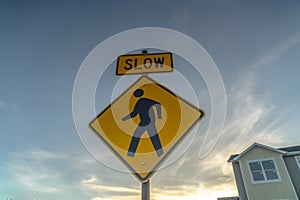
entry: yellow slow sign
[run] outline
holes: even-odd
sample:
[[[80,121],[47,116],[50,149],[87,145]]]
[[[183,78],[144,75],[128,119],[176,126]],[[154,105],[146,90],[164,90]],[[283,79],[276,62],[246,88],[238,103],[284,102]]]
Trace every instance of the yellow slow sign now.
[[[165,72],[169,72],[173,71],[173,67],[172,54],[170,53],[157,53],[155,54],[144,54],[126,55],[122,55],[118,57],[116,74],[119,75],[140,74],[146,73]]]

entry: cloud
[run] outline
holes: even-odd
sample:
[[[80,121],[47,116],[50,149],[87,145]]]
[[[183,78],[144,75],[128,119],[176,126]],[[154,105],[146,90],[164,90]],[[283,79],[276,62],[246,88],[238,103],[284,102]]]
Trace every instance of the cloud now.
[[[169,21],[171,23],[169,24],[176,25],[174,26],[178,29],[189,31],[191,26],[192,13],[191,13],[190,9],[184,7],[180,7],[182,8],[177,9],[171,17]]]
[[[275,60],[277,59],[283,54],[300,43],[300,32],[297,33],[287,38],[277,46],[270,50],[264,55],[263,55],[261,59],[257,60],[258,61],[254,63],[249,67],[252,68],[256,68],[263,67],[270,64]]]
[[[94,197],[90,200],[114,200],[118,199],[127,200],[139,200],[141,199],[140,196],[120,196],[111,194],[110,196],[106,197]]]
[[[212,187],[210,186],[206,186],[202,184],[190,185],[183,185],[173,186],[169,182],[169,186],[162,187],[155,185],[151,185],[151,199],[156,200],[192,200],[199,199],[214,200],[218,197],[223,195],[232,196],[236,193],[232,185],[228,184],[221,186],[216,186]],[[136,200],[140,199],[141,192],[140,188],[138,189],[134,188],[132,193],[131,189],[127,187],[104,186],[97,184],[97,179],[94,177],[90,177],[92,178],[82,181],[90,183],[93,182],[98,186],[90,188],[96,191],[100,194],[91,198],[91,200],[106,200],[125,199]],[[111,192],[108,194],[103,194],[103,189]],[[120,191],[127,191],[123,194],[119,194]]]
[[[95,176],[94,176],[90,178],[85,180],[82,180],[82,185],[90,190],[99,191],[99,190],[113,192],[131,193],[140,193],[140,190],[139,190],[135,188],[124,187],[114,186],[111,185],[111,186],[100,184],[98,180]]]
[[[260,81],[257,77],[257,73],[260,73],[260,68],[272,66],[272,63],[282,56],[285,53],[300,43],[300,33],[296,33],[283,41],[264,55],[259,59],[249,66],[236,77],[238,77],[234,84],[227,90],[227,111],[226,122],[220,138],[214,150],[215,152],[219,150],[225,153],[239,153],[254,142],[259,142],[276,147],[285,146],[291,143],[285,136],[284,126],[286,122],[284,118],[284,113],[288,113],[290,108],[278,108],[272,101],[272,93],[259,93],[257,92],[260,87]],[[278,110],[280,110],[281,115],[278,115]]]
[[[0,108],[6,108],[15,109],[16,107],[16,105],[12,103],[1,101],[0,102]]]
[[[61,191],[61,172],[58,170],[53,170],[48,163],[52,163],[54,159],[61,159],[65,156],[61,153],[57,153],[43,150],[39,149],[29,151],[20,153],[21,152],[16,152],[10,153],[10,158],[6,164],[6,168],[10,173],[13,177],[14,181],[21,185],[21,187],[27,190],[44,193],[56,193]]]
[[[36,150],[31,150],[24,153],[25,152],[19,153],[21,152],[16,152],[10,153],[11,156],[15,158],[22,159],[42,160],[53,159],[62,159],[67,156],[61,152],[53,152],[40,149],[34,149]]]
[[[153,194],[151,195],[153,200],[164,200],[162,199],[171,200],[193,200],[200,199],[211,200],[215,200],[219,197],[222,197],[235,196],[235,192],[233,186],[228,184],[221,186],[215,186],[211,187],[211,186],[208,187],[203,184],[199,184],[195,186],[186,186],[176,187],[165,189],[160,189],[154,188],[153,190]]]
[[[92,200],[103,199],[124,199],[122,198],[129,199],[136,199],[140,196],[140,192],[141,192],[139,188],[124,186],[119,186],[122,184],[116,185],[108,185],[107,183],[103,184],[96,176],[92,175],[90,178],[81,180],[81,185],[83,191],[84,189],[87,193],[91,193],[98,196],[92,198]]]
[[[63,196],[67,198],[88,199],[96,198],[107,199],[110,197],[114,196],[118,199],[125,197],[140,197],[139,190],[133,186],[140,186],[135,184],[131,187],[126,187],[132,183],[136,183],[134,179],[130,179],[131,174],[117,172],[99,163],[89,155],[84,153],[84,154],[73,155],[60,152],[50,151],[44,149],[36,148],[35,149],[25,150],[21,152],[12,152],[8,154],[9,158],[4,163],[1,167],[8,172],[6,176],[7,178],[14,186],[13,190],[20,193],[24,192],[32,194],[38,194],[41,198],[50,195],[54,195],[57,197]],[[92,174],[97,174],[100,176],[95,176]],[[76,193],[74,190],[76,187]]]
[[[237,153],[243,150],[247,146],[254,142],[259,142],[276,147],[278,146],[290,144],[292,142],[285,139],[286,131],[284,131],[284,126],[286,122],[284,118],[284,114],[289,112],[290,107],[279,108],[271,101],[272,97],[272,93],[267,93],[259,94],[256,92],[259,87],[260,80],[257,79],[257,74],[260,68],[272,66],[273,62],[289,50],[300,43],[300,33],[296,33],[282,42],[276,47],[273,48],[260,59],[255,62],[243,71],[238,77],[239,77],[235,83],[230,89],[227,95],[228,99],[228,112],[227,121],[222,136],[222,143],[226,144],[230,149],[234,149]],[[278,114],[278,110],[280,110],[280,115]]]

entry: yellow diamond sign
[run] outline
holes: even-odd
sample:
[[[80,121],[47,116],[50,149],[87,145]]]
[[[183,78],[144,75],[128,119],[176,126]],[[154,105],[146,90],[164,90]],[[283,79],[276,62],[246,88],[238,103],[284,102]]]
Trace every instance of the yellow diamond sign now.
[[[96,117],[89,125],[93,131],[120,160],[136,177],[139,181],[144,182],[148,181],[175,149],[184,139],[190,131],[205,115],[204,111],[196,107],[177,95],[167,88],[146,76],[142,76],[128,89],[122,94]]]

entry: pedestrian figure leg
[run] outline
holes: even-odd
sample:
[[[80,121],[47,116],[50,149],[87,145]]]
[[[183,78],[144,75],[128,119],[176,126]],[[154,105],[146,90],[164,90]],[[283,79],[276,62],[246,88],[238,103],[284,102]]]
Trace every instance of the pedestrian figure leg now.
[[[134,156],[136,152],[136,150],[138,146],[140,139],[141,136],[145,130],[145,128],[143,127],[138,126],[135,131],[131,140],[131,141],[128,151],[127,156],[134,157]]]
[[[161,144],[158,134],[155,135],[151,137],[150,138],[153,145],[156,151],[158,157],[162,155],[163,154],[163,150]]]
[[[134,157],[136,151],[140,138],[135,137],[133,136],[131,140],[131,141],[128,151],[127,156]]]

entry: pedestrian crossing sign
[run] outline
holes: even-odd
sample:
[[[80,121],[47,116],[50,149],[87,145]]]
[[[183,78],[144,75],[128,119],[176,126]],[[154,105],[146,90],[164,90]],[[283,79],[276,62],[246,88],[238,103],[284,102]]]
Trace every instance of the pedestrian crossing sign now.
[[[147,76],[142,76],[122,94],[92,120],[89,125],[91,129],[98,137],[115,155],[140,182],[147,182],[185,138],[196,124],[202,120],[205,114],[203,110],[193,105],[186,100],[180,97],[166,87],[160,84]]]

